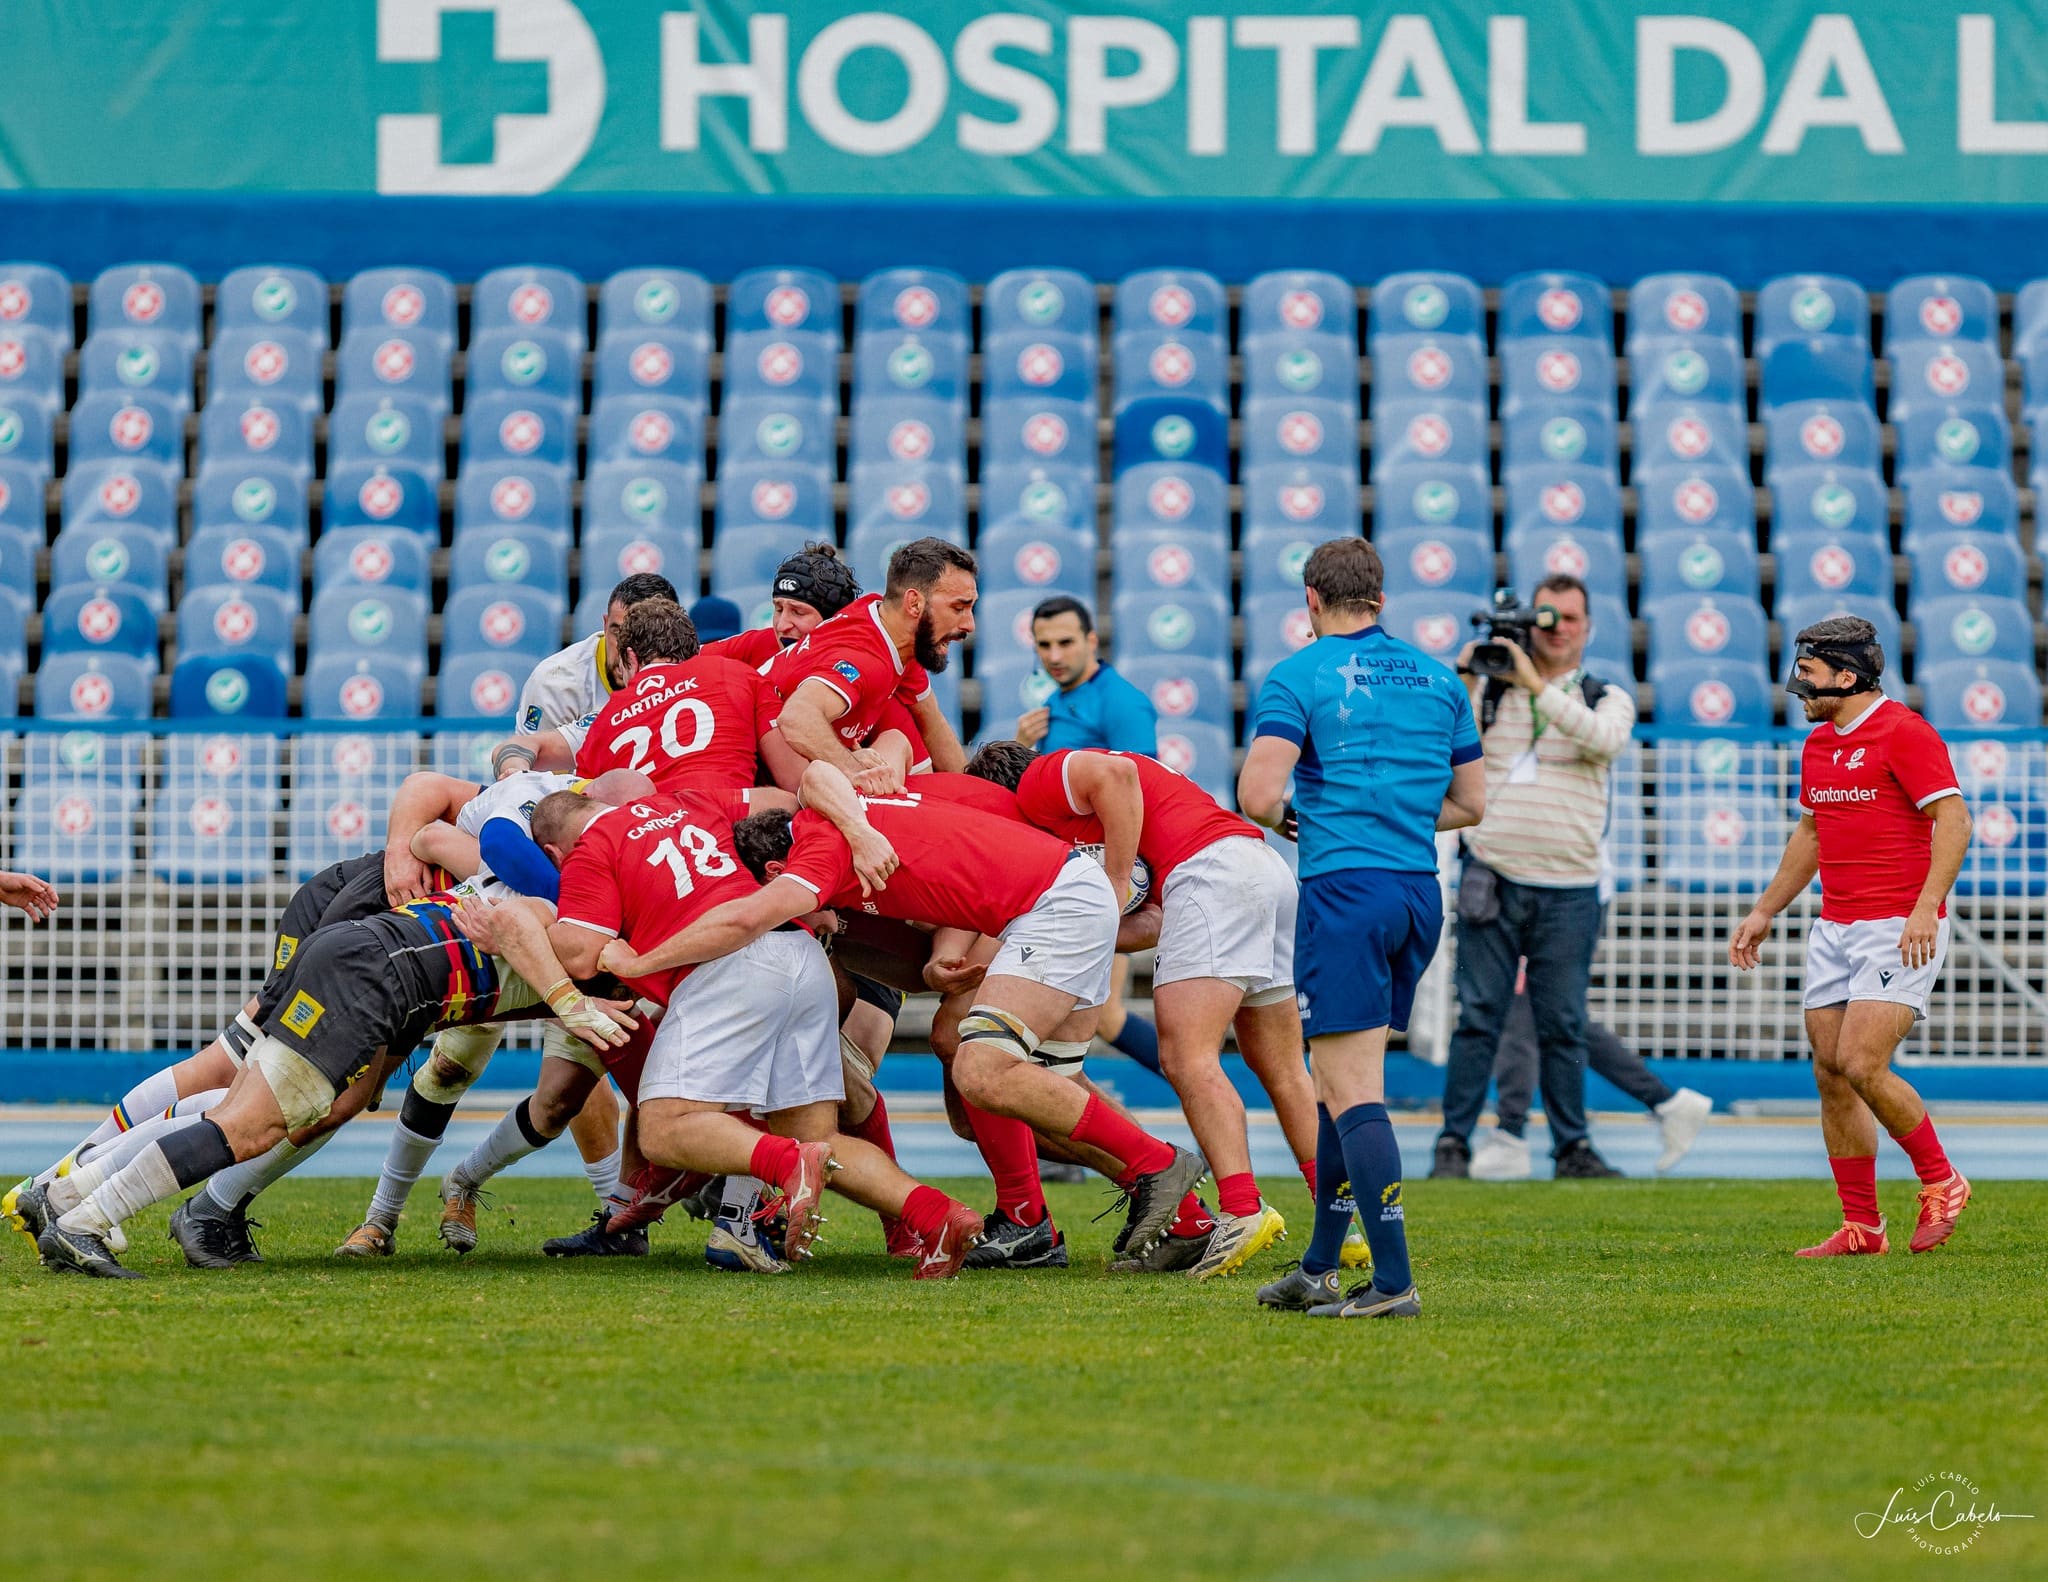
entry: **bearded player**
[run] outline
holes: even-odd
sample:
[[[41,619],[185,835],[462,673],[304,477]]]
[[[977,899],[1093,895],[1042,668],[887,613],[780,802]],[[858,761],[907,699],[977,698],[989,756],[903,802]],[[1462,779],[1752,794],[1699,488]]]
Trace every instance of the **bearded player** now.
[[[1891,1066],[1898,1043],[1923,1016],[1951,936],[1945,902],[1967,852],[1973,826],[1943,741],[1930,724],[1881,690],[1884,656],[1872,623],[1837,615],[1798,633],[1794,679],[1787,686],[1816,725],[1802,752],[1800,817],[1771,884],[1731,936],[1729,961],[1742,971],[1754,968],[1774,918],[1820,876],[1823,906],[1807,940],[1804,1003],[1828,1155],[1845,1217],[1840,1229],[1799,1257],[1884,1254],[1889,1248],[1876,1190],[1877,1127],[1880,1122],[1909,1157],[1922,1184],[1911,1252],[1926,1252],[1947,1241],[1971,1195],[1971,1185],[1946,1157],[1922,1098]]]

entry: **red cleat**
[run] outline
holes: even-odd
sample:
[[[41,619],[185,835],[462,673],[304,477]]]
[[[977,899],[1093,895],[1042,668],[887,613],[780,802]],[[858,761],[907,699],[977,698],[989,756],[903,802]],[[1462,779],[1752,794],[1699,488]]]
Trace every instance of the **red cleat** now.
[[[606,1225],[607,1231],[614,1233],[659,1222],[669,1207],[700,1190],[708,1179],[702,1172],[677,1170],[650,1164],[643,1167],[630,1178],[633,1195],[626,1205],[611,1216]]]
[[[798,1143],[796,1162],[783,1179],[766,1183],[781,1193],[781,1202],[765,1203],[757,1218],[777,1213],[785,1215],[788,1222],[783,1241],[783,1259],[791,1264],[808,1257],[821,1220],[819,1208],[829,1172],[839,1167],[830,1157],[830,1143],[819,1141]]]
[[[1972,1193],[1971,1185],[1959,1171],[1946,1180],[1923,1187],[1919,1193],[1920,1215],[1908,1249],[1913,1253],[1930,1251],[1946,1242],[1952,1234],[1960,1214],[1969,1201]]]
[[[923,1243],[916,1233],[899,1219],[885,1216],[882,1221],[885,1230],[887,1255],[891,1258],[910,1259],[921,1257],[923,1250]]]
[[[983,1216],[965,1204],[953,1200],[936,1237],[927,1242],[919,1237],[919,1262],[912,1278],[918,1281],[952,1279],[960,1273],[966,1255],[981,1239],[984,1225]]]
[[[1874,1228],[1847,1221],[1826,1240],[1818,1245],[1798,1250],[1795,1256],[1813,1258],[1858,1255],[1880,1255],[1888,1252],[1885,1224],[1881,1219],[1879,1225]]]

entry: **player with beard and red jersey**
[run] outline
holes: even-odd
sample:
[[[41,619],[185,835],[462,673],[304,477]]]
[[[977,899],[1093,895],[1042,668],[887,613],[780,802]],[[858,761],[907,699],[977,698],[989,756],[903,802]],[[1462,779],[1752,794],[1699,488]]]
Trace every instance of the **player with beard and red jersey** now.
[[[1945,903],[1968,849],[1973,825],[1944,742],[1929,723],[1881,691],[1884,656],[1873,624],[1859,617],[1837,615],[1798,632],[1792,692],[1815,727],[1804,744],[1799,819],[1771,884],[1730,938],[1731,964],[1752,970],[1774,918],[1819,876],[1823,905],[1807,941],[1804,1002],[1826,1147],[1845,1217],[1841,1228],[1799,1257],[1884,1254],[1888,1249],[1875,1178],[1878,1121],[1907,1154],[1922,1184],[1911,1252],[1926,1252],[1949,1239],[1972,1186],[1947,1158],[1922,1099],[1891,1066],[1897,1044],[1922,1017],[1946,953],[1950,930]]]
[[[1143,1252],[1165,1234],[1206,1169],[1197,1157],[1151,1136],[1068,1078],[1078,1074],[1108,982],[1121,908],[1104,869],[1060,840],[958,804],[907,793],[862,802],[869,824],[891,845],[899,864],[882,889],[872,891],[858,878],[847,839],[817,811],[754,814],[734,827],[735,851],[767,887],[712,912],[653,952],[605,953],[602,965],[629,978],[694,961],[718,959],[790,920],[821,908],[859,912],[1001,940],[962,1028],[952,1075],[969,1104],[1065,1139],[1098,1169],[1125,1185],[1132,1203],[1122,1242]],[[1045,1242],[1060,1245],[1047,1220]]]

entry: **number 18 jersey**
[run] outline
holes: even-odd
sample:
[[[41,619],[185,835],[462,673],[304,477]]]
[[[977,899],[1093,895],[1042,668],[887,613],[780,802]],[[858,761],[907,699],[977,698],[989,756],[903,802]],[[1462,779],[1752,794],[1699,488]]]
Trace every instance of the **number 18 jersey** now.
[[[781,702],[763,677],[733,660],[706,654],[681,663],[654,665],[641,670],[580,725],[575,762],[577,775],[590,779],[611,769],[634,769],[648,774],[663,793],[694,789],[738,789],[755,785],[759,741],[773,726]]]
[[[748,812],[745,792],[690,791],[677,796],[655,796],[609,809],[588,824],[562,869],[557,918],[606,936],[621,937],[637,952],[648,952],[722,903],[754,893],[759,887],[733,853],[732,821]],[[664,1005],[693,968],[686,965],[628,985],[638,993]]]

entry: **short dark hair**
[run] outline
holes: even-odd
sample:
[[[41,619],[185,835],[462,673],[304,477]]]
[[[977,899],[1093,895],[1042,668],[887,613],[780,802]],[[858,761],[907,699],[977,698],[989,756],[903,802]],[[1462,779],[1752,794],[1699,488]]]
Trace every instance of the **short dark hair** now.
[[[787,810],[774,810],[751,815],[733,824],[734,852],[758,883],[767,883],[767,863],[786,861],[793,843],[792,816]]]
[[[1304,572],[1304,586],[1315,591],[1325,610],[1340,611],[1375,608],[1383,602],[1384,568],[1375,546],[1362,538],[1341,537],[1320,543],[1309,556]]]
[[[891,557],[888,567],[885,597],[895,600],[912,587],[928,594],[948,570],[961,570],[972,576],[978,575],[978,562],[969,551],[945,539],[929,536],[901,545]]]
[[[991,782],[1012,791],[1016,790],[1023,774],[1038,755],[1033,749],[1018,741],[1013,739],[986,742],[965,764],[966,773]]]
[[[602,808],[578,792],[565,790],[553,793],[539,800],[529,817],[530,834],[537,845],[561,847],[572,844],[572,838]]]
[[[630,609],[634,604],[651,599],[663,599],[679,604],[678,592],[669,580],[656,573],[637,573],[624,578],[614,586],[606,603],[607,610],[614,604],[623,604]]]
[[[1038,621],[1056,618],[1062,615],[1073,615],[1078,619],[1082,633],[1086,635],[1094,631],[1095,625],[1090,609],[1080,600],[1069,595],[1058,594],[1041,601],[1032,611],[1031,621],[1034,626]]]
[[[648,598],[629,605],[621,636],[621,649],[635,655],[640,664],[688,661],[700,651],[700,642],[692,618],[672,599]]]
[[[1591,604],[1590,592],[1585,582],[1577,576],[1567,572],[1551,572],[1535,585],[1532,597],[1538,599],[1546,592],[1577,592],[1590,612]]]

